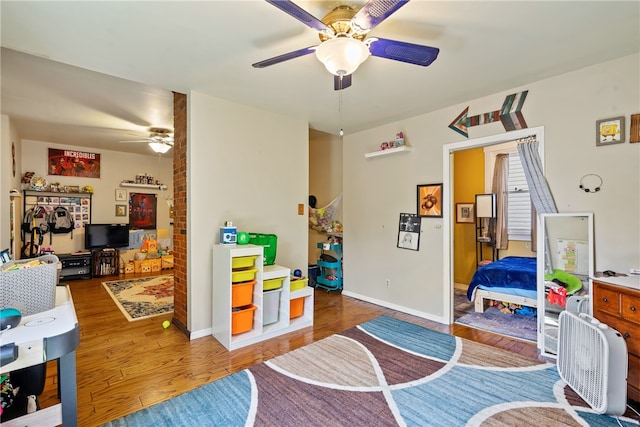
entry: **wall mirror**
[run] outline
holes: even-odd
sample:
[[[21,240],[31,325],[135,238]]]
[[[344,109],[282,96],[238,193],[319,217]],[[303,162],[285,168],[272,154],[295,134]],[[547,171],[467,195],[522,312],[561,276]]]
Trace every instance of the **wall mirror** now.
[[[594,268],[593,233],[593,213],[555,213],[553,214],[540,214],[537,233],[537,275],[538,317],[538,346],[543,356],[555,357],[557,353],[558,333],[558,319],[560,312],[567,309],[591,314],[591,280]]]

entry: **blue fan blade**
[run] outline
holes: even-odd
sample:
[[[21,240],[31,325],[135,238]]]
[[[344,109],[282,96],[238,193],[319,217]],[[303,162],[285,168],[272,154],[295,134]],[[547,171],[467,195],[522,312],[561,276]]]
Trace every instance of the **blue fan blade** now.
[[[429,66],[437,57],[439,52],[438,48],[397,41],[379,38],[371,38],[372,42],[370,43],[369,48],[371,55],[375,56],[399,61],[422,66]]]
[[[287,53],[265,60],[252,64],[253,68],[262,68],[273,65],[292,59],[306,55],[315,52],[316,46],[311,46],[301,49]]]
[[[405,5],[409,0],[369,0],[357,13],[351,20],[351,26],[357,33],[366,33],[378,25],[401,7]]]
[[[311,28],[328,35],[334,35],[333,30],[321,21],[291,1],[287,0],[265,0],[268,2],[301,22]]]
[[[334,90],[342,90],[347,88],[351,86],[352,80],[352,75],[350,74],[348,75],[338,76],[334,75]]]

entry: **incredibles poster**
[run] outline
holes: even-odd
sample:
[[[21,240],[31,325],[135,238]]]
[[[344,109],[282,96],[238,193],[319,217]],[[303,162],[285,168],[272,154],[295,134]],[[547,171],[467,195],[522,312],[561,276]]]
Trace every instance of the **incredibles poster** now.
[[[100,178],[100,154],[71,150],[48,148],[48,167],[49,175],[72,176],[77,177]]]

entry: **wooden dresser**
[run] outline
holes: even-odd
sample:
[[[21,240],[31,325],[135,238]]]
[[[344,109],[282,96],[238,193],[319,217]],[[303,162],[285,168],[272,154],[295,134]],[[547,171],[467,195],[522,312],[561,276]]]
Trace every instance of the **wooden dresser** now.
[[[625,339],[629,355],[628,376],[628,398],[640,402],[640,276],[630,276],[626,277],[601,277],[593,280],[593,309],[594,317],[620,332]]]

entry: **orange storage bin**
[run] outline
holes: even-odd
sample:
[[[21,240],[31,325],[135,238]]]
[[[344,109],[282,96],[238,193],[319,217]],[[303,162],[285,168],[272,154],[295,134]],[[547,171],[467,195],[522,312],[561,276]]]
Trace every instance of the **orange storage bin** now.
[[[257,306],[252,305],[245,307],[232,309],[232,329],[231,333],[234,335],[242,333],[247,332],[253,329],[253,316]]]
[[[302,298],[298,298],[290,300],[290,319],[296,318],[299,317],[303,314],[304,310],[304,297],[300,297]]]
[[[253,289],[256,282],[255,280],[247,282],[237,283],[232,284],[232,308],[246,306],[252,304],[253,300]]]

